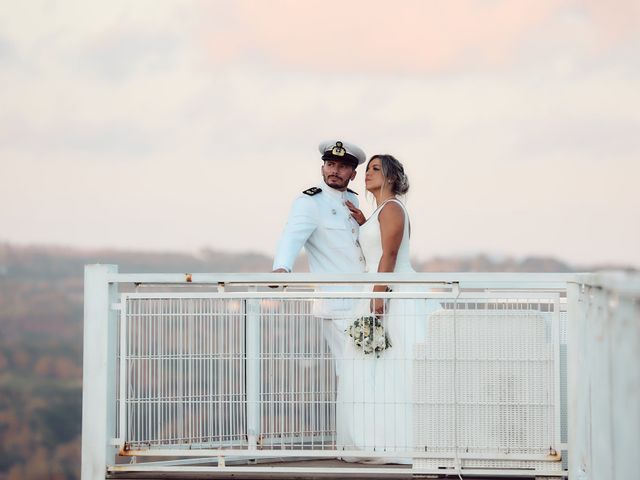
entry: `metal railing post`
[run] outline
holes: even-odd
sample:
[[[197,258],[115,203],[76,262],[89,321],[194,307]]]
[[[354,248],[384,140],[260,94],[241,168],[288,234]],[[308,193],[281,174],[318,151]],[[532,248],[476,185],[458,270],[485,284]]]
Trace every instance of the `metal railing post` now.
[[[587,358],[586,353],[586,346],[589,325],[587,316],[588,304],[588,295],[583,292],[584,286],[577,283],[569,283],[567,290],[568,303],[567,358],[568,434],[569,472],[572,477],[581,480],[589,478],[590,466],[590,458],[589,454],[591,433],[589,427],[590,406],[589,399],[590,380],[585,370]]]
[[[602,478],[615,480],[628,478],[631,471],[636,472],[640,441],[640,366],[640,276],[612,272],[588,276],[569,286],[569,369],[568,373],[569,463],[569,478],[580,480],[596,480]]]
[[[103,480],[106,475],[106,466],[115,462],[116,449],[112,444],[112,439],[115,435],[116,392],[115,383],[116,379],[117,327],[118,314],[110,308],[117,300],[117,285],[109,283],[108,276],[119,272],[116,265],[96,265],[85,265],[84,290],[84,337],[83,366],[82,446],[81,463],[81,480]]]
[[[260,348],[261,336],[260,313],[260,300],[254,299],[247,299],[246,304],[246,383],[247,413],[247,430],[249,449],[256,449],[261,432],[260,405]],[[249,291],[257,291],[257,287],[249,287]]]

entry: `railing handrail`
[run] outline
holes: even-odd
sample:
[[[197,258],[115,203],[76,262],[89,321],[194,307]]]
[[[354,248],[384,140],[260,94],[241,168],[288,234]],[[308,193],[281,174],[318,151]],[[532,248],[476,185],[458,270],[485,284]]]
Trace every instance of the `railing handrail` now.
[[[462,288],[524,288],[565,289],[568,282],[580,282],[585,273],[531,273],[509,272],[437,272],[391,273],[329,274],[305,273],[256,273],[115,273],[108,276],[109,283],[159,284],[166,285],[183,285],[187,284],[206,285],[261,285],[310,285],[391,283],[443,285],[456,285]]]
[[[640,297],[640,276],[637,272],[635,273],[615,271],[603,271],[601,272],[591,273],[580,275],[568,282],[571,283],[599,288],[608,292],[614,293],[620,296],[628,296],[636,298]]]

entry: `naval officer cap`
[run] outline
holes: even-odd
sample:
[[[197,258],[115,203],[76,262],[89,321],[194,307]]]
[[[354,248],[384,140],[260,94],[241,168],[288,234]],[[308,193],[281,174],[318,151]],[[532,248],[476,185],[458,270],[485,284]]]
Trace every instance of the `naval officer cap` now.
[[[355,167],[365,162],[366,158],[364,151],[355,145],[350,143],[337,140],[321,142],[318,149],[322,155],[322,160],[334,160],[352,164]]]

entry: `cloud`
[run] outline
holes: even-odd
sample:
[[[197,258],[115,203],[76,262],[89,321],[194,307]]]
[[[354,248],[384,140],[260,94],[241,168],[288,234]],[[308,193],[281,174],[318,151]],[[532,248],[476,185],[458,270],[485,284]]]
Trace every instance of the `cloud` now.
[[[66,152],[70,154],[74,152],[96,153],[117,159],[119,154],[126,154],[128,158],[148,155],[157,151],[162,147],[165,134],[158,132],[144,130],[137,124],[99,122],[94,125],[81,124],[69,121],[43,128],[19,118],[5,116],[0,121],[0,149],[16,150],[26,152],[31,152],[36,155],[49,155],[53,153]]]
[[[602,54],[626,39],[639,37],[636,27],[640,15],[633,1],[608,2],[568,0],[553,0],[437,1],[407,0],[393,3],[356,0],[347,2],[336,0],[299,2],[290,0],[259,1],[243,0],[235,3],[235,9],[220,11],[217,3],[211,6],[207,17],[214,18],[219,14],[226,20],[225,24],[207,24],[201,35],[210,60],[216,66],[229,64],[260,63],[274,67],[326,73],[435,73],[490,69],[524,61],[521,48],[533,39],[544,38],[547,27],[564,18],[580,18],[591,37],[588,45],[583,45],[579,37],[573,38],[575,31],[563,24],[548,41],[557,49],[578,47],[590,49],[591,54]]]
[[[640,118],[637,122],[602,118],[591,118],[579,120],[569,121],[565,120],[557,121],[547,125],[539,124],[533,128],[520,128],[520,140],[514,149],[514,153],[519,158],[538,159],[542,156],[576,155],[589,162],[606,160],[612,167],[619,161],[628,162],[628,159],[637,156],[640,152]]]
[[[640,37],[638,27],[640,20],[640,3],[635,0],[617,0],[605,2],[598,0],[585,0],[584,3],[580,2],[573,2],[583,7],[586,14],[597,33],[599,41],[597,47],[601,51],[605,51],[614,46],[619,45],[624,42],[630,42],[634,43],[636,47],[640,46]]]
[[[15,56],[14,46],[13,45],[8,38],[0,35],[0,67],[6,66],[14,60]]]
[[[81,57],[80,62],[84,68],[97,72],[104,77],[111,80],[123,81],[144,70],[157,73],[169,71],[179,65],[179,56],[185,46],[185,40],[174,34],[165,32],[147,32],[130,29],[118,29],[105,32],[94,38]]]

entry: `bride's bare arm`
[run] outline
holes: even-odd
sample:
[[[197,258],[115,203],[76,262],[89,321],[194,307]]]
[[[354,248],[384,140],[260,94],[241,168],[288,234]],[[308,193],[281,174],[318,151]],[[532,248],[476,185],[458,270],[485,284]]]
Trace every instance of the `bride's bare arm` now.
[[[403,238],[404,228],[404,212],[401,206],[397,203],[392,201],[387,203],[380,212],[378,218],[381,232],[382,254],[378,267],[378,272],[393,272],[395,268],[398,252]],[[376,313],[383,313],[383,307],[384,303],[381,298],[374,301],[374,309]],[[383,292],[387,290],[387,285],[375,285],[373,291],[376,292]]]

